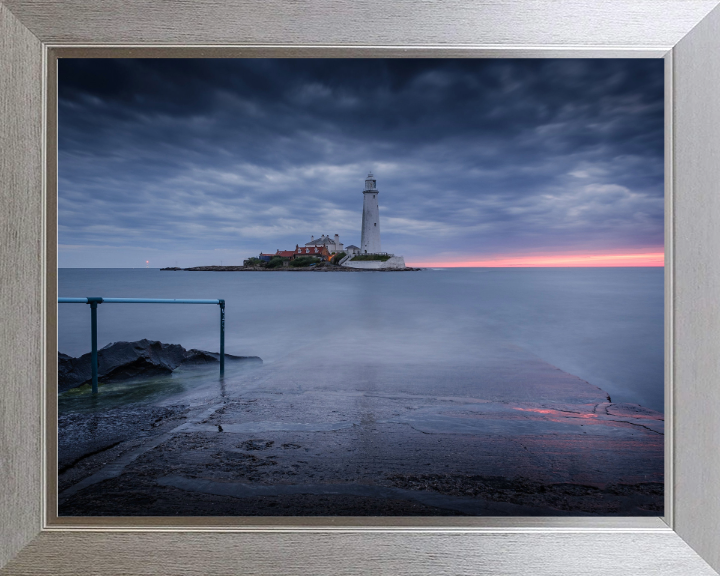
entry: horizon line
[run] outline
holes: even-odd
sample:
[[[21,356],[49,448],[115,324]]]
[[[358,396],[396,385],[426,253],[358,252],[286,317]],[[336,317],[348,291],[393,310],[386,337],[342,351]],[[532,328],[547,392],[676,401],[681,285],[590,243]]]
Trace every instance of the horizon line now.
[[[421,262],[419,261],[407,262],[407,266],[418,267],[440,267],[444,268],[467,267],[541,267],[545,268],[552,267],[664,267],[664,252],[656,252],[654,253],[628,254],[600,254],[568,255],[556,255],[501,257],[482,260],[469,260],[452,262],[442,261]]]
[[[585,265],[521,265],[505,266],[468,263],[451,264],[443,263],[406,263],[406,266],[411,267],[438,268],[597,268],[604,267],[608,268],[629,267],[647,267],[664,268],[663,264],[658,265],[652,264],[645,265],[635,264],[627,264],[619,265],[607,264]],[[159,270],[167,266],[158,267],[132,266],[58,266],[57,269],[120,269],[137,270],[141,269],[150,270]],[[221,265],[224,266],[242,266],[240,265]],[[218,264],[206,266],[222,266]],[[194,266],[188,266],[189,269]]]

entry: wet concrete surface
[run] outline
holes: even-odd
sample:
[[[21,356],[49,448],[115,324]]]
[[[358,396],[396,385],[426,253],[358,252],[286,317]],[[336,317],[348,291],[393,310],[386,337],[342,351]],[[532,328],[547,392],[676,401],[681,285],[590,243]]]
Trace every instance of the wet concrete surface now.
[[[615,404],[602,390],[556,368],[518,347],[496,343],[480,351],[458,349],[455,355],[434,354],[432,349],[387,357],[368,340],[361,354],[350,354],[330,344],[310,362],[300,353],[255,368],[230,370],[222,382],[214,372],[200,368],[140,386],[148,391],[145,397],[129,384],[120,389],[102,386],[98,400],[81,390],[60,398],[59,437],[59,515],[210,515],[653,515],[663,514],[663,415],[637,405]]]

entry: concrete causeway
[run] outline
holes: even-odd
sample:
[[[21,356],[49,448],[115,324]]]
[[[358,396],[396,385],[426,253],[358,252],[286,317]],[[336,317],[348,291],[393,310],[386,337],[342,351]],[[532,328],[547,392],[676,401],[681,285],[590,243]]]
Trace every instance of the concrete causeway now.
[[[75,444],[74,460],[60,475],[60,515],[549,515],[657,515],[662,513],[664,420],[662,414],[636,405],[613,403],[605,392],[515,346],[495,342],[480,350],[459,350],[452,356],[417,350],[386,356],[368,340],[362,355],[333,354],[333,344],[309,366],[300,353],[227,377],[222,384],[209,378],[187,392],[169,395],[148,405],[112,406],[93,415],[61,417],[61,464],[64,445]],[[77,455],[78,443],[88,442],[88,456]],[[133,435],[128,418],[143,428]],[[122,427],[125,435],[118,442],[117,429]]]

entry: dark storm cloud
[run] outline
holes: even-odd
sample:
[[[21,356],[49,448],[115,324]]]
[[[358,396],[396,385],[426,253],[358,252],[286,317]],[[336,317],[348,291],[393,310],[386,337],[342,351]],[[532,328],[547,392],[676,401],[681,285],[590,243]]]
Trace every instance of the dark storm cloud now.
[[[226,250],[228,261],[305,242],[311,234],[338,233],[345,242],[358,244],[363,180],[368,170],[374,170],[380,191],[383,247],[413,260],[470,259],[500,253],[661,249],[663,241],[663,62],[659,60],[61,60],[59,67],[59,168],[61,265],[130,265],[147,252],[159,266],[177,259],[190,266],[207,251]]]

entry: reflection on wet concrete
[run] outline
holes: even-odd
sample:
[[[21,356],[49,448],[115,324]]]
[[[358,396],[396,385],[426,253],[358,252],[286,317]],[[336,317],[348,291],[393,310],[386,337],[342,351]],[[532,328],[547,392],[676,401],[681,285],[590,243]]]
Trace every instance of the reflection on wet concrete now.
[[[222,424],[223,432],[230,433],[247,434],[249,433],[254,434],[278,431],[313,432],[329,431],[340,430],[344,428],[352,427],[355,424],[351,422],[308,423],[286,422],[262,421],[260,422],[251,422],[231,424]],[[206,424],[193,424],[187,426],[182,430],[196,432],[214,432],[218,431],[217,426]]]
[[[100,382],[100,394],[91,395],[89,384],[66,391],[58,396],[58,413],[94,413],[139,403],[150,405],[161,403],[169,399],[174,403],[178,401],[194,403],[207,401],[225,396],[227,389],[226,381],[231,382],[258,368],[259,364],[238,361],[226,363],[226,373],[224,377],[219,376],[217,365],[182,366],[168,375],[109,383]]]
[[[123,473],[126,467],[141,455],[155,448],[170,439],[175,435],[185,430],[192,422],[188,422],[176,427],[169,431],[154,437],[150,440],[142,444],[138,447],[124,453],[123,455],[93,474],[76,483],[62,491],[60,495],[61,501],[75,494],[79,491],[89,486],[118,476]],[[221,406],[217,405],[211,407],[199,415],[198,419],[206,418],[212,415]]]
[[[634,427],[640,427],[663,436],[664,420],[662,415],[655,413],[635,414],[623,406],[606,402],[594,405],[576,406],[547,408],[506,403],[486,403],[479,405],[468,404],[461,409],[451,409],[441,406],[433,406],[414,411],[400,419],[387,421],[387,423],[406,423],[423,433],[468,434],[578,434],[577,426],[588,426],[582,432],[616,437],[634,435]],[[606,409],[613,409],[613,414],[606,413]]]
[[[637,405],[613,403],[605,392],[514,346],[491,342],[481,350],[456,349],[455,354],[434,354],[432,348],[405,354],[399,346],[391,357],[368,341],[363,354],[350,354],[339,344],[330,344],[310,362],[296,354],[254,369],[228,372],[222,382],[209,373],[190,371],[142,385],[128,397],[122,390],[102,387],[98,405],[81,392],[60,398],[60,456],[67,463],[60,479],[60,515],[316,515],[577,514],[658,515],[662,513],[663,451],[663,415]]]

